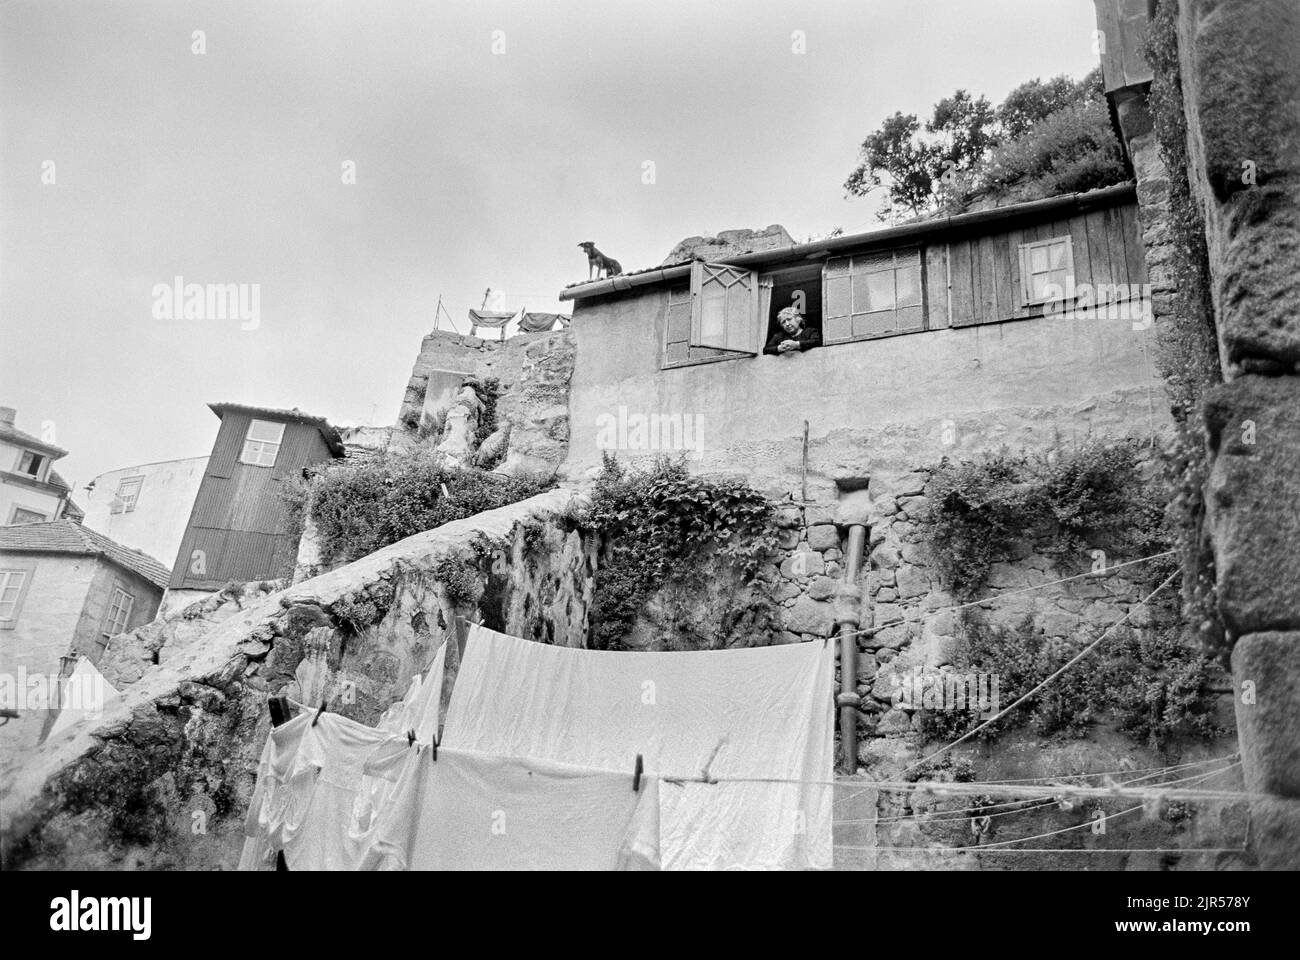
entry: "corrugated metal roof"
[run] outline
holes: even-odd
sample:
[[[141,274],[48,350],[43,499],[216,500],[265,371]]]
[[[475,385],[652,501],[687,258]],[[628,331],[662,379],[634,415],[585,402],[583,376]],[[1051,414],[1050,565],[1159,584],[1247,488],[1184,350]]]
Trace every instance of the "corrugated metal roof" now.
[[[306,413],[296,408],[288,410],[253,406],[228,402],[210,403],[209,408],[221,418],[228,412],[234,412],[286,421],[310,424],[316,426],[333,455],[339,457],[344,456],[344,447],[338,431],[323,418]]]
[[[66,553],[80,555],[98,555],[138,574],[161,588],[165,588],[170,577],[170,570],[153,557],[128,547],[70,520],[64,520],[0,527],[0,550],[22,552]]]

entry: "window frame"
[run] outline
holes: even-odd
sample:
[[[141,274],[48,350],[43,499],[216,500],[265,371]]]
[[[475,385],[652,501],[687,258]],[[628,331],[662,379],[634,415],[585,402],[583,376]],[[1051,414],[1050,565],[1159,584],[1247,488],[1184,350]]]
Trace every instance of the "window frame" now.
[[[282,447],[286,424],[279,421],[250,418],[249,425],[245,432],[239,459],[240,464],[261,467],[274,468]],[[277,441],[272,441],[252,438],[252,433],[257,424],[273,425],[279,428]],[[263,462],[262,457],[266,452],[268,448],[274,448],[269,462]],[[250,444],[257,445],[256,459],[250,459]]]
[[[13,564],[0,568],[0,630],[15,628],[19,620],[27,593],[35,572],[35,563]],[[23,579],[19,584],[17,593],[12,601],[3,601],[3,593],[12,587],[10,580],[13,575],[21,575]],[[12,603],[12,611],[10,616],[6,618],[2,614],[4,603]]]
[[[661,343],[661,369],[672,369],[757,356],[761,353],[766,333],[766,314],[772,286],[755,270],[748,270],[730,265],[697,260],[692,262],[691,276],[684,282],[673,282],[666,289],[663,319],[664,331]],[[747,317],[752,345],[747,349],[724,349],[694,343],[698,332],[699,286],[703,281],[705,266],[715,271],[724,269],[748,274],[749,298]],[[672,338],[674,319],[686,324],[686,338]],[[685,348],[686,357],[677,359],[673,358],[673,347]],[[702,354],[695,351],[711,351]]]
[[[100,628],[101,639],[97,641],[102,648],[106,648],[109,640],[114,636],[127,632],[136,597],[122,586],[121,581],[114,579],[110,601]],[[116,613],[122,613],[121,628],[116,630],[110,629],[117,621]],[[119,595],[127,601],[124,608],[118,602]]]
[[[924,246],[919,244],[826,258],[822,266],[822,345],[829,346],[925,332],[929,330]],[[893,304],[887,308],[860,310],[855,302],[855,278],[889,273],[893,277]],[[859,334],[852,332],[856,318],[886,314],[893,316],[894,329],[864,332]],[[899,304],[898,277],[901,270],[915,268],[917,296],[916,303]],[[847,282],[848,313],[833,313],[831,307],[831,289],[833,280]],[[917,311],[919,326],[901,328],[900,322],[906,311]],[[850,332],[845,336],[833,336],[833,321],[847,320]],[[888,254],[889,267],[859,266],[858,260],[878,262]],[[834,269],[832,265],[841,262],[846,265],[841,272]],[[904,256],[909,262],[901,262]]]
[[[46,469],[50,458],[46,455],[32,450],[21,448],[15,472],[38,481],[43,479],[42,475]],[[35,472],[30,472],[24,468],[24,464],[29,458],[37,463]]]
[[[22,521],[23,524],[32,523],[49,522],[50,518],[49,514],[41,512],[40,510],[15,503],[12,507],[7,521],[7,525],[20,525],[16,519],[17,512],[21,510],[38,516],[40,520],[34,520]]]
[[[110,514],[119,514],[133,512],[136,508],[145,478],[144,475],[137,475],[121,479],[114,495],[117,505],[110,507]],[[128,502],[123,496],[123,487],[134,482],[135,486],[134,494]]]
[[[1039,240],[1023,242],[1018,245],[1019,277],[1022,307],[1044,306],[1053,301],[1048,297],[1034,298],[1033,293],[1033,276],[1056,273],[1063,269],[1065,274],[1065,282],[1062,286],[1063,290],[1062,302],[1074,299],[1074,291],[1076,284],[1075,262],[1073,252],[1072,235],[1066,234]],[[1046,271],[1035,272],[1031,270],[1031,256],[1034,249],[1046,249],[1049,267]],[[1054,269],[1050,268],[1051,256],[1051,247],[1062,244],[1065,251],[1065,263],[1063,268]]]

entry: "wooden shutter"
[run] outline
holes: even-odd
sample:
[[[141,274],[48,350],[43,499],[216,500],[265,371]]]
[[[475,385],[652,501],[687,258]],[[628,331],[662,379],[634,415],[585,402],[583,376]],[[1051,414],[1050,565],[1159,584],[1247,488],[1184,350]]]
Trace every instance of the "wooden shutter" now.
[[[691,331],[689,346],[750,355],[754,355],[761,351],[759,313],[760,288],[756,272],[725,265],[695,261],[692,266],[691,283]]]

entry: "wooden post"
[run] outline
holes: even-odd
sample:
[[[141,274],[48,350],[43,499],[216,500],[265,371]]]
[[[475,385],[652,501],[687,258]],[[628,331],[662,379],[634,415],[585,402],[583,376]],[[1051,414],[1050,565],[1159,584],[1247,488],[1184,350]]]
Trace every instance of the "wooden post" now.
[[[801,487],[801,502],[806,503],[808,498],[807,493],[807,479],[808,463],[809,441],[809,422],[805,419],[803,431],[802,462]]]

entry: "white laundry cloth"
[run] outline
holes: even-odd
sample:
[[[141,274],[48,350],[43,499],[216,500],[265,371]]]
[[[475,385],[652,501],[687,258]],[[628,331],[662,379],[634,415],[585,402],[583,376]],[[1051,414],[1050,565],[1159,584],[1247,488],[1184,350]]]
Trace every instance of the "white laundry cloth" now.
[[[432,749],[424,747],[405,763],[390,802],[382,812],[363,863],[363,869],[414,870],[583,870],[656,869],[658,848],[658,785],[652,778],[642,777],[639,791],[634,791],[632,775],[591,771],[543,761],[494,757],[439,748],[436,761]]]
[[[661,853],[663,869],[830,869],[832,856],[833,698],[834,647],[829,641],[730,650],[653,653],[596,651],[539,644],[474,626],[470,633],[448,709],[442,742],[450,748],[503,756],[527,757],[604,770],[632,770],[636,753],[644,755],[646,771],[669,777],[699,777],[706,763],[711,777],[803,781],[782,783],[661,784]]]
[[[274,869],[274,855],[299,828],[315,787],[316,770],[295,768],[295,762],[304,736],[310,728],[311,714],[300,713],[283,724],[271,729],[260,758],[256,782],[245,822],[246,839],[238,869],[244,870]]]
[[[354,870],[358,868],[376,819],[370,795],[363,787],[366,762],[385,745],[397,744],[409,751],[406,739],[333,713],[323,712],[314,720],[310,718],[293,765],[296,775],[315,772],[315,780],[310,801],[296,830],[284,842],[285,861],[290,870]]]

